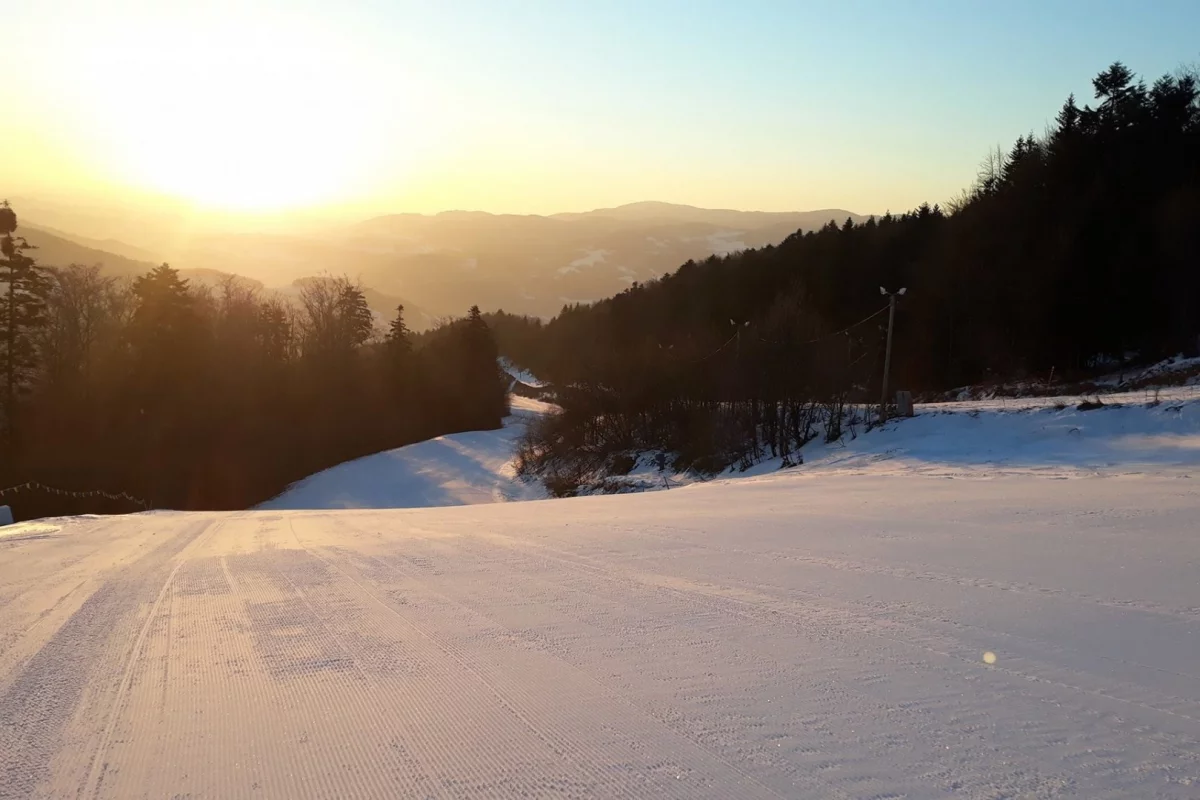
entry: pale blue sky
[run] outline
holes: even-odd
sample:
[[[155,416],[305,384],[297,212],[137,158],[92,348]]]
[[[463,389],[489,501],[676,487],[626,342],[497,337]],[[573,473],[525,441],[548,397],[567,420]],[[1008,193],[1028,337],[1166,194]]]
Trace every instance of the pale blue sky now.
[[[133,41],[168,42],[203,28],[204,51],[225,62],[236,55],[223,31],[251,31],[252,41],[268,49],[291,38],[305,61],[337,77],[313,95],[346,121],[342,129],[373,125],[410,158],[380,160],[338,200],[422,211],[451,207],[537,213],[657,199],[711,206],[771,209],[842,207],[869,213],[946,200],[969,182],[986,150],[1029,131],[1040,133],[1070,92],[1087,103],[1092,76],[1118,58],[1149,80],[1200,58],[1200,0],[1057,2],[548,2],[357,0],[232,3],[206,16],[208,28],[196,27],[193,9],[132,0],[99,3],[50,0],[12,5],[11,25],[33,56],[30,85],[38,86],[37,65],[49,69],[56,47],[75,52],[100,21],[133,32]],[[334,124],[319,140],[331,150],[378,152],[387,145],[340,141]],[[48,102],[72,80],[42,87],[42,111],[69,109],[72,101]],[[79,69],[101,76],[112,53],[102,51]],[[144,87],[124,99],[129,108],[153,103],[156,93]],[[125,40],[123,58],[136,60],[141,49]],[[96,124],[96,114],[72,122],[76,130]],[[152,71],[155,57],[149,53],[138,71]],[[0,0],[0,19],[9,11],[10,0]]]

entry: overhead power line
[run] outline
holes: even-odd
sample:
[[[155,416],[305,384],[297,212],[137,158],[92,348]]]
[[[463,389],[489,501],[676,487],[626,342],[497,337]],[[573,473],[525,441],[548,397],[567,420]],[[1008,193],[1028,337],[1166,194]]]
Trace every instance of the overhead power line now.
[[[763,343],[785,346],[805,346],[817,343],[846,333],[868,322],[889,310],[889,306],[884,306],[866,317],[842,329],[809,340],[796,342],[785,342],[765,339],[760,336],[756,338]],[[700,363],[714,357],[724,351],[731,345],[738,341],[742,328],[750,323],[743,323],[737,332],[721,345],[709,353],[694,359],[683,359],[675,356],[670,350],[675,346],[671,345],[665,347],[661,344],[657,345],[665,354],[685,365],[691,365]]]
[[[803,346],[816,343],[838,336],[845,334],[879,316],[889,310],[889,306],[885,306],[864,318],[842,329],[809,340],[797,342],[785,342],[765,339],[759,337],[760,341],[765,343],[789,346]]]

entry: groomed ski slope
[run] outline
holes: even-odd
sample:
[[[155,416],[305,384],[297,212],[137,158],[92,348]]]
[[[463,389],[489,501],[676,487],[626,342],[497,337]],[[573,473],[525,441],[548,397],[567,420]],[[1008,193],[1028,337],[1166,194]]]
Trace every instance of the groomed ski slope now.
[[[16,525],[0,541],[0,797],[495,798],[1200,798],[1200,551],[1195,480],[1175,474],[1049,480],[1038,476],[825,475],[791,472],[654,493],[418,510],[145,514]]]
[[[511,413],[501,429],[451,434],[343,463],[295,483],[279,496],[261,505],[262,510],[373,508],[416,508],[475,504],[545,498],[547,493],[538,484],[517,479],[512,460],[514,445],[529,420],[552,409],[547,403],[514,395],[510,399]]]

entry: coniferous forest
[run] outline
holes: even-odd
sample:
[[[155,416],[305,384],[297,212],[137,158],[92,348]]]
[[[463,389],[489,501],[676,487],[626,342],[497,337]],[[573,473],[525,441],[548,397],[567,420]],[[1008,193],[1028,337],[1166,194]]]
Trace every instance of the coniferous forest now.
[[[0,262],[0,284],[8,283],[0,323],[4,394],[0,398],[0,488],[32,482],[62,490],[127,494],[159,509],[239,509],[266,500],[296,480],[346,460],[447,433],[499,427],[507,409],[506,386],[496,366],[496,345],[478,309],[413,343],[400,307],[385,334],[378,332],[360,288],[343,277],[308,281],[295,304],[264,296],[233,278],[214,290],[191,286],[166,264],[128,283],[104,276],[97,267],[41,268],[23,245],[15,209],[3,207],[5,261]],[[75,497],[31,488],[5,498],[22,518],[65,513],[134,511],[140,508],[125,498]]]
[[[528,470],[569,482],[588,472],[609,470],[630,451],[661,449],[678,454],[677,466],[717,469],[771,455],[786,459],[819,430],[836,439],[845,424],[869,423],[870,415],[844,413],[855,403],[879,402],[888,305],[880,290],[908,289],[897,305],[891,386],[922,392],[997,380],[1037,380],[1076,375],[1129,359],[1149,360],[1197,349],[1200,332],[1200,108],[1197,75],[1186,70],[1146,85],[1118,62],[1094,78],[1095,100],[1086,106],[1069,97],[1044,135],[1021,136],[1008,151],[989,154],[972,186],[948,204],[792,235],[779,245],[684,265],[672,274],[596,304],[568,306],[550,323],[503,316],[493,320],[503,353],[558,386],[564,413],[527,438],[521,457]]]

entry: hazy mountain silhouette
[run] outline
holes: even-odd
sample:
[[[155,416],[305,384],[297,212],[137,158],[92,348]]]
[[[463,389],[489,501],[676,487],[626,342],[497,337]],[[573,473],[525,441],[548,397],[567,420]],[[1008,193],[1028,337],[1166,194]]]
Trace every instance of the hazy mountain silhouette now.
[[[652,201],[645,201],[579,213],[556,213],[552,218],[568,220],[595,217],[603,217],[634,222],[663,222],[668,221],[705,223],[719,226],[751,229],[783,224],[805,229],[818,228],[830,220],[844,221],[848,217],[861,221],[864,217],[842,209],[829,209],[801,212],[769,212],[726,209],[708,209],[691,206]]]
[[[405,213],[380,216],[350,224],[308,229],[296,224],[289,232],[194,232],[185,238],[148,230],[144,240],[130,237],[136,227],[120,225],[121,238],[107,254],[86,244],[105,244],[104,239],[75,237],[73,242],[43,231],[43,237],[54,237],[53,256],[43,262],[103,262],[116,274],[145,272],[149,264],[120,254],[156,253],[182,271],[201,269],[241,275],[287,292],[295,280],[327,273],[347,275],[375,291],[372,304],[403,297],[415,327],[438,316],[461,315],[471,305],[543,316],[554,315],[565,303],[598,300],[673,270],[688,260],[778,243],[798,229],[809,230],[850,218],[860,222],[866,217],[839,209],[802,212],[760,212],[701,208],[657,202],[645,202],[586,212],[541,216],[452,211],[431,215]],[[176,243],[170,248],[160,246],[170,238]]]
[[[72,263],[88,265],[102,264],[107,272],[117,275],[139,275],[155,267],[160,261],[131,258],[113,251],[90,246],[84,243],[92,240],[58,232],[53,233],[48,230],[22,223],[19,231],[36,249],[32,254],[40,264],[48,266],[65,266]]]
[[[161,263],[165,260],[161,255],[145,248],[132,245],[114,238],[94,239],[54,228],[46,225],[38,225],[37,229],[43,232],[79,245],[105,253],[118,255],[133,261],[149,263]]]
[[[100,265],[106,274],[130,278],[143,274],[162,263],[162,259],[148,260],[137,260],[118,253],[84,245],[82,242],[95,241],[80,236],[78,241],[60,232],[51,233],[44,229],[23,225],[20,232],[38,249],[32,252],[39,264],[50,267],[64,267],[70,264]],[[298,301],[300,285],[307,279],[301,278],[286,286],[272,287],[257,279],[230,271],[201,267],[180,269],[180,275],[194,285],[216,288],[232,276],[242,285],[252,287],[266,294],[274,293]],[[413,330],[422,330],[432,325],[438,316],[417,304],[399,296],[365,286],[364,294],[369,306],[385,321],[394,316],[396,305],[403,303],[406,307],[406,315]],[[125,252],[142,252],[153,259],[153,254],[119,242],[112,243]]]
[[[366,284],[411,296],[431,308],[455,310],[473,298],[487,307],[540,315],[552,315],[566,302],[596,300],[623,290],[636,281],[646,281],[673,270],[686,261],[779,242],[798,229],[815,229],[833,220],[840,224],[848,217],[861,222],[866,217],[843,210],[774,213],[708,209],[650,202],[588,212],[548,216],[494,215],[472,212],[451,212],[430,216],[406,214],[377,217],[351,227],[343,242],[348,248],[367,255],[361,273]]]

